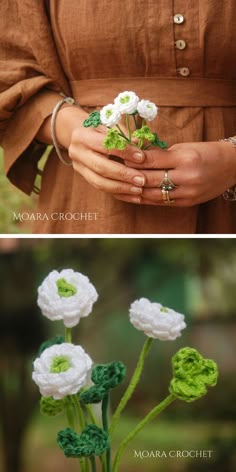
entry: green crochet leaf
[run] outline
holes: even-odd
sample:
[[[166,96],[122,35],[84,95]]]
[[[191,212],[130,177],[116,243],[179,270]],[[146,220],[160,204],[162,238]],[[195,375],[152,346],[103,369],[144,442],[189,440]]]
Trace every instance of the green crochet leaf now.
[[[57,442],[59,446],[63,451],[66,457],[77,458],[95,456],[101,456],[105,451],[109,449],[109,440],[108,433],[95,425],[89,424],[83,431],[80,435],[78,434],[70,428],[67,428],[59,432],[57,438]]]
[[[151,142],[155,138],[154,134],[149,127],[145,125],[146,126],[142,126],[142,128],[138,129],[133,132],[133,136],[138,138],[141,139],[145,139]]]
[[[114,129],[109,129],[107,133],[106,137],[104,140],[104,144],[105,148],[111,150],[111,149],[115,149],[124,150],[126,146],[126,142],[124,138],[120,136],[118,131]]]
[[[115,361],[108,364],[100,364],[95,366],[92,371],[91,377],[92,381],[96,384],[101,385],[107,389],[111,389],[117,386],[124,380],[126,373],[126,367],[121,361]]]
[[[107,388],[106,388],[102,385],[95,385],[93,386],[87,390],[83,391],[79,396],[81,402],[85,404],[92,404],[99,403],[103,400],[107,393]]]
[[[218,368],[216,363],[212,360],[204,358],[196,349],[186,347],[180,350],[172,357],[173,377],[169,390],[173,394],[178,398],[187,402],[193,401],[201,397],[207,393],[207,387],[216,385],[218,377]]]
[[[83,122],[83,126],[86,127],[91,127],[91,126],[95,128],[99,126],[101,123],[100,116],[100,112],[95,110],[96,111],[91,112],[88,118]]]
[[[41,397],[40,404],[40,411],[42,415],[52,417],[60,414],[64,412],[65,407],[65,403],[64,399],[62,400],[56,400],[52,398],[54,397]]]

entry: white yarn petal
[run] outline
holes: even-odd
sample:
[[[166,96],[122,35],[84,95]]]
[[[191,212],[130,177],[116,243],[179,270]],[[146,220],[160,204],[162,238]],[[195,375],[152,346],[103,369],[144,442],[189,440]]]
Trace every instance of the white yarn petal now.
[[[139,103],[139,98],[134,92],[130,91],[124,91],[117,96],[114,101],[115,105],[120,109],[121,114],[130,114],[134,113],[137,109],[138,101]]]
[[[65,326],[71,328],[77,325],[82,317],[88,316],[91,312],[94,304],[98,297],[95,287],[90,282],[86,276],[78,272],[75,272],[71,269],[65,269],[60,272],[54,270],[48,275],[38,289],[38,297],[37,302],[44,316],[53,321],[59,320],[63,320]],[[77,292],[74,295],[67,297],[60,296],[57,285],[58,279],[65,279],[67,283],[73,285]]]
[[[157,106],[152,102],[151,102],[148,100],[142,100],[138,103],[137,110],[138,112],[141,117],[148,121],[152,121],[157,116],[158,110]]]
[[[42,396],[51,396],[55,399],[61,399],[66,396],[75,394],[88,383],[89,375],[92,365],[92,361],[91,359],[81,346],[76,346],[69,343],[64,343],[59,345],[54,345],[44,350],[40,357],[34,361],[34,368],[32,376],[33,380],[38,386]],[[65,357],[69,363],[69,368],[65,371],[57,373],[51,372],[51,367],[56,357]]]
[[[181,335],[181,331],[186,327],[186,323],[184,321],[184,315],[181,314],[169,308],[164,308],[160,303],[151,303],[147,298],[141,298],[141,299],[134,301],[131,305],[129,313],[131,323],[135,326],[135,328],[144,332],[149,337],[162,340],[174,340]]]

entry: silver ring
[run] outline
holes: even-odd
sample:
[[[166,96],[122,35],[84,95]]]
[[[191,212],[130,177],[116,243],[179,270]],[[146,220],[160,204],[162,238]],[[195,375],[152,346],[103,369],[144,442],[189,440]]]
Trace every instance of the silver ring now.
[[[168,176],[168,170],[165,170],[164,173],[164,177],[158,186],[158,188],[159,188],[163,189],[161,190],[170,191],[177,187],[176,186],[173,182]]]

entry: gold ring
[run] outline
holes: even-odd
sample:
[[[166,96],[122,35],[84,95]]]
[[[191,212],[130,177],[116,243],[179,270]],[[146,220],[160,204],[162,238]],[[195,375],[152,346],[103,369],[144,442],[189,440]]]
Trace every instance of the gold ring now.
[[[170,191],[174,189],[176,186],[173,182],[168,176],[168,170],[165,170],[164,173],[164,177],[158,186],[160,188],[161,188],[166,191]]]

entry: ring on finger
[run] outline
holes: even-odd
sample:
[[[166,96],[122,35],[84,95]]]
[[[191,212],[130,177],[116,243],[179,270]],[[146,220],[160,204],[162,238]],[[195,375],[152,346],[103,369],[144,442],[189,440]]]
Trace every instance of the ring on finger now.
[[[162,200],[163,200],[165,204],[171,204],[175,202],[175,200],[170,198],[169,193],[169,191],[165,189],[162,188]]]
[[[168,176],[168,170],[165,170],[164,172],[164,176],[162,180],[158,186],[160,188],[166,191],[170,191],[177,187],[176,186],[173,182]]]

